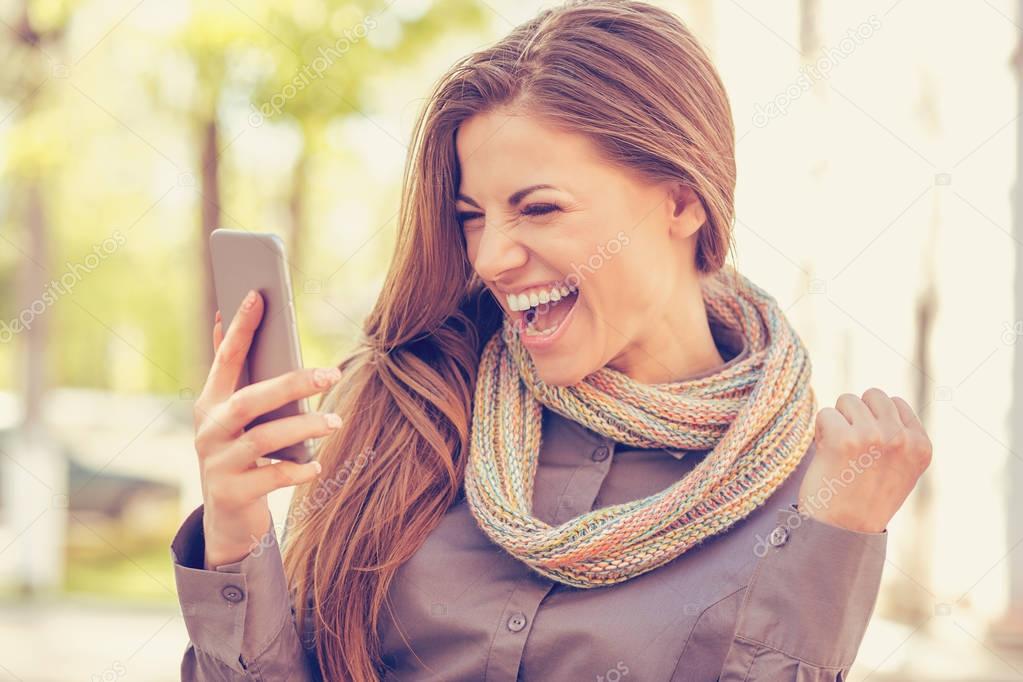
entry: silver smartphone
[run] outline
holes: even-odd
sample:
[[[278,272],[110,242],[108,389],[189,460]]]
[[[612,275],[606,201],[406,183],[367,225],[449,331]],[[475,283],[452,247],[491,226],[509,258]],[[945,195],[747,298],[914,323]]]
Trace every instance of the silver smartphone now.
[[[210,234],[210,249],[215,290],[225,332],[247,292],[253,288],[262,295],[264,305],[262,320],[257,328],[236,389],[292,371],[303,367],[287,257],[284,242],[274,234],[219,228]],[[246,426],[246,430],[266,421],[309,413],[306,397],[291,402],[256,418]],[[265,456],[269,458],[304,463],[313,459],[314,443],[306,440]]]

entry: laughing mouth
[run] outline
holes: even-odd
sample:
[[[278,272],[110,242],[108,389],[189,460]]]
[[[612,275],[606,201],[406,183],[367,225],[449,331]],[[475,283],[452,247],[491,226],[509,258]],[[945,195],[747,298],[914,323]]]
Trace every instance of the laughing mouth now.
[[[571,286],[563,283],[553,285],[545,290],[538,290],[527,294],[507,294],[506,300],[520,331],[529,336],[548,336],[554,333],[565,319],[578,299],[578,286]]]

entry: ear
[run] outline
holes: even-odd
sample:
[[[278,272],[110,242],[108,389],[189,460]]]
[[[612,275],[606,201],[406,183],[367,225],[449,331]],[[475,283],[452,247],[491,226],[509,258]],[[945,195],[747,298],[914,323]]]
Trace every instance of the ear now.
[[[669,226],[673,236],[681,238],[688,238],[699,230],[707,221],[706,211],[701,200],[693,188],[678,181],[673,181],[667,185],[669,213]]]

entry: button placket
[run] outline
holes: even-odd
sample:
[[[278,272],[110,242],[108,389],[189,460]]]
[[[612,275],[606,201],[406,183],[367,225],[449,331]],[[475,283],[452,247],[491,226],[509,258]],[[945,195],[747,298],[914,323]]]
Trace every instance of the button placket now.
[[[584,447],[579,447],[576,456],[576,462],[563,488],[564,492],[555,497],[554,512],[549,520],[555,525],[577,517],[592,510],[602,485],[612,465],[615,446],[614,441],[608,438],[590,438]]]
[[[509,630],[513,632],[519,632],[525,627],[528,621],[526,614],[520,611],[515,611],[509,618],[506,625]]]
[[[515,679],[521,669],[522,658],[527,640],[535,621],[536,614],[544,598],[550,591],[555,583],[551,580],[530,572],[517,581],[513,594],[508,603],[503,615],[503,620],[496,623],[497,628],[487,658],[486,674],[483,682],[495,682]]]

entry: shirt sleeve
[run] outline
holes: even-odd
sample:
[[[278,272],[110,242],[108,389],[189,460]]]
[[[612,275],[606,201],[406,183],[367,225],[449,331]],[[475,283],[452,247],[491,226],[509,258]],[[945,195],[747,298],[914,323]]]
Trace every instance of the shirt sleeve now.
[[[876,603],[886,552],[887,530],[877,533],[858,532],[827,523],[800,512],[796,503],[778,510],[777,523],[768,538],[759,539],[753,551],[759,558],[739,610],[735,632],[719,678],[720,682],[761,682],[765,681],[834,682],[846,680]]]
[[[321,679],[315,655],[303,648],[295,623],[295,615],[284,571],[282,558],[273,523],[250,554],[238,561],[205,570],[205,547],[203,531],[203,505],[199,505],[187,518],[177,532],[170,547],[179,602],[189,639],[181,665],[181,681],[244,680],[274,680],[301,682]]]

